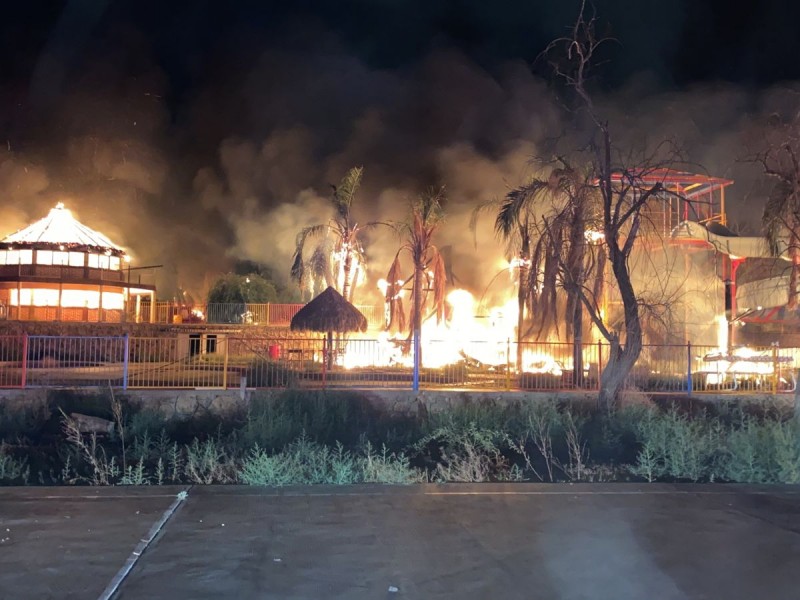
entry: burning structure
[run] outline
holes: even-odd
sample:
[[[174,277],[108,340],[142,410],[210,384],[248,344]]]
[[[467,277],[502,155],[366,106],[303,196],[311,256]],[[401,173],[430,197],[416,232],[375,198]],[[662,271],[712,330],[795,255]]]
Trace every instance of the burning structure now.
[[[118,322],[124,320],[128,311],[135,320],[140,321],[142,302],[155,304],[155,286],[130,281],[130,256],[104,235],[77,221],[61,202],[44,218],[0,240],[0,305],[5,317],[10,319],[43,321],[52,320],[95,322]]]
[[[654,169],[634,176],[655,192],[642,211],[642,225],[630,258],[631,279],[642,309],[643,348],[635,377],[668,382],[683,387],[692,386],[692,373],[698,374],[697,385],[732,386],[745,377],[768,381],[788,357],[780,358],[773,353],[738,347],[745,339],[737,339],[738,320],[748,309],[753,296],[746,287],[737,297],[736,272],[745,262],[774,261],[761,238],[740,236],[728,228],[724,195],[732,180],[667,169]],[[579,328],[571,318],[565,284],[547,280],[547,264],[533,261],[537,231],[533,225],[527,258],[522,243],[498,267],[508,275],[490,280],[503,291],[480,297],[443,279],[448,268],[432,259],[421,260],[420,322],[422,366],[433,370],[463,364],[475,382],[474,373],[493,373],[505,377],[562,379],[569,385],[585,386],[597,381],[609,352],[607,341],[586,313]],[[346,342],[335,361],[345,368],[412,365],[411,340],[418,336],[374,330],[374,346]],[[588,284],[602,320],[610,330],[620,331],[625,312],[607,262],[592,275],[601,285]],[[386,300],[386,323],[393,323],[404,299],[415,303],[409,281],[392,270],[378,285]],[[594,215],[587,215],[579,237],[594,248],[586,263],[594,264],[602,251],[602,225]],[[526,208],[530,224],[538,219],[553,228],[548,216],[564,210],[557,197],[551,198],[545,188],[541,201]],[[516,296],[523,277],[529,277],[528,295],[548,293],[548,321],[542,320],[537,303]],[[623,190],[627,183],[619,178],[612,182]],[[563,270],[566,260],[554,268]],[[592,189],[582,182],[580,189]]]

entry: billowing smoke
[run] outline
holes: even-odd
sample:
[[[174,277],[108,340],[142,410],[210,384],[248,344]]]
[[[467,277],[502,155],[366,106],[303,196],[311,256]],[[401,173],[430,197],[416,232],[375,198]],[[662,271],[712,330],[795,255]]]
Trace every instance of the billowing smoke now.
[[[245,35],[209,48],[200,68],[185,67],[194,79],[179,86],[169,80],[148,37],[133,28],[100,24],[100,33],[86,39],[59,72],[66,74],[52,87],[30,86],[0,95],[6,114],[3,123],[8,143],[0,145],[0,225],[8,233],[42,216],[58,201],[64,201],[80,219],[129,249],[137,264],[160,264],[159,293],[168,299],[182,288],[201,298],[213,279],[240,258],[267,264],[286,284],[296,234],[301,228],[331,217],[330,189],[352,165],[365,167],[364,183],[353,211],[364,222],[404,219],[410,199],[429,186],[446,186],[447,216],[438,242],[445,252],[455,282],[490,300],[505,283],[496,277],[503,265],[504,247],[494,234],[492,213],[485,213],[474,234],[468,224],[476,205],[497,198],[538,172],[538,158],[550,158],[555,147],[562,151],[583,147],[588,132],[577,131],[550,83],[534,73],[524,61],[497,60],[485,66],[444,44],[427,51],[423,59],[398,66],[375,67],[323,26],[305,22],[290,35],[266,41]],[[616,143],[633,149],[672,137],[684,147],[688,163],[682,168],[738,180],[728,191],[728,210],[736,225],[756,233],[763,200],[763,180],[756,166],[739,160],[747,155],[747,143],[769,113],[794,111],[798,97],[777,88],[754,93],[729,85],[714,85],[661,93],[651,78],[639,75],[620,91],[598,97],[598,104],[613,124]],[[398,247],[397,235],[380,226],[366,234],[371,284],[384,274]]]

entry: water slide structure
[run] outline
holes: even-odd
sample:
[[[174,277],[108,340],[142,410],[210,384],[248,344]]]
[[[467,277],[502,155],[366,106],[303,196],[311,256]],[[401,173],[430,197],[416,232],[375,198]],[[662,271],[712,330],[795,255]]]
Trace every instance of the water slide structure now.
[[[688,252],[694,251],[707,252],[715,258],[715,277],[720,276],[724,284],[727,334],[717,351],[699,358],[700,369],[696,374],[701,381],[700,386],[730,389],[753,384],[775,390],[794,389],[796,384],[790,364],[798,362],[788,349],[755,349],[736,345],[734,337],[736,323],[772,324],[781,319],[793,322],[800,333],[800,319],[785,308],[788,283],[788,257],[785,251],[777,260],[786,264],[786,268],[771,269],[768,277],[737,286],[736,275],[740,266],[749,259],[765,259],[776,260],[761,237],[738,235],[728,228],[725,207],[725,189],[733,184],[732,180],[666,169],[655,169],[640,176],[646,184],[660,183],[664,189],[661,202],[654,204],[649,216],[663,238]]]

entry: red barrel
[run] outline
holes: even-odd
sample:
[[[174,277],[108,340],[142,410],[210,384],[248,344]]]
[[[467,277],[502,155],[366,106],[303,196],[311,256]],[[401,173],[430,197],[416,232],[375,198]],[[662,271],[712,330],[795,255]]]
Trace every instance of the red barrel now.
[[[268,352],[270,359],[276,360],[280,358],[281,350],[279,345],[275,344],[268,347]]]

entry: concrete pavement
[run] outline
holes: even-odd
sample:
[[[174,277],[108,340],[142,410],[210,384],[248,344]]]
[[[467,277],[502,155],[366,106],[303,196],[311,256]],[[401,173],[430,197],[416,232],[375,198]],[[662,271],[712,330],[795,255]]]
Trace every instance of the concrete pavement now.
[[[369,486],[266,489],[243,487],[194,487],[121,584],[119,598],[279,598],[316,599],[407,598],[700,599],[800,598],[800,487],[600,484],[570,485],[472,485]],[[173,501],[179,488],[0,488],[0,540],[0,575],[0,598],[97,598],[140,540]]]

